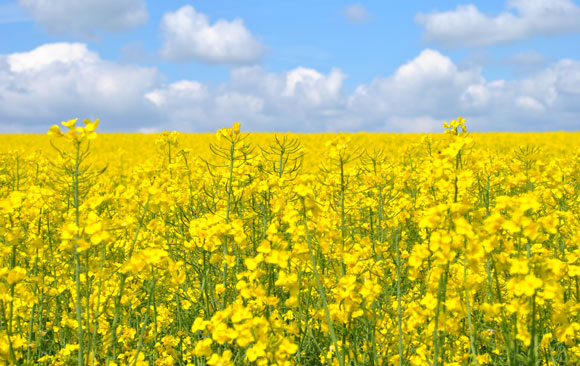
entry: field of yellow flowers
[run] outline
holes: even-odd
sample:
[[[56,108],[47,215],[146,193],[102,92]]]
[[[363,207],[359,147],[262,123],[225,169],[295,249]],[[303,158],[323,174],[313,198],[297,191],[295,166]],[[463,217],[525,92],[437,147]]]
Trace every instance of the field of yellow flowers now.
[[[0,135],[0,363],[24,365],[340,365],[580,365],[580,133],[468,134],[462,117],[445,124],[443,134],[244,134],[238,122],[213,134],[96,134],[98,122],[72,120],[49,129],[49,135]]]

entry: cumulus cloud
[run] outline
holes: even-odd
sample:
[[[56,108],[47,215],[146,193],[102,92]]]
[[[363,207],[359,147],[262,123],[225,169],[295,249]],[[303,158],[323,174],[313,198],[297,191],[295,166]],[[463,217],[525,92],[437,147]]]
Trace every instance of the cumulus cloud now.
[[[228,81],[216,85],[195,80],[168,82],[156,69],[107,61],[81,43],[58,43],[44,45],[28,52],[0,55],[0,131],[44,131],[53,123],[73,117],[101,118],[103,131],[158,131],[163,129],[185,131],[214,131],[235,121],[241,121],[245,131],[294,131],[305,132],[328,131],[441,131],[441,124],[460,115],[466,118],[469,130],[476,131],[505,130],[578,130],[580,116],[580,60],[563,59],[553,62],[534,73],[514,81],[484,79],[480,67],[459,65],[438,51],[427,49],[398,68],[393,74],[379,77],[348,92],[344,86],[345,73],[336,68],[325,71],[302,67],[280,72],[271,72],[259,65],[232,67]]]
[[[242,19],[238,18],[231,21],[220,19],[211,25],[208,15],[197,12],[191,5],[186,5],[174,12],[168,12],[163,17],[161,27],[164,41],[160,53],[163,58],[172,61],[184,62],[195,60],[212,64],[242,65],[255,63],[259,61],[262,55],[264,47],[250,32],[245,26]]]
[[[425,116],[441,122],[460,115],[466,118],[470,129],[482,131],[491,130],[545,130],[578,128],[580,107],[573,101],[580,97],[580,62],[566,59],[554,63],[541,71],[522,79],[513,81],[498,80],[488,81],[482,76],[479,68],[460,69],[447,57],[434,50],[424,50],[421,54],[398,69],[393,76],[377,78],[367,85],[359,86],[355,92],[349,99],[349,109],[358,113],[366,113],[368,120],[374,121],[375,126],[381,125],[381,117],[383,126],[397,128],[397,121],[412,121]],[[427,125],[424,118],[423,123],[418,125],[405,125],[402,130],[424,129]],[[430,125],[434,131],[440,131],[440,124]]]
[[[369,85],[360,85],[349,99],[349,108],[356,113],[365,114],[369,117],[369,121],[377,121],[382,120],[381,125],[388,126],[393,118],[396,121],[410,121],[417,117],[429,116],[443,120],[447,118],[450,111],[458,109],[451,105],[461,92],[472,86],[485,82],[478,69],[459,70],[455,64],[447,57],[434,50],[427,49],[414,59],[399,67],[392,76],[375,78]],[[413,125],[400,126],[402,130],[418,130],[417,126]],[[425,126],[425,117],[421,126]],[[437,123],[433,128],[439,128]]]
[[[74,117],[101,118],[115,122],[105,126],[110,130],[117,130],[128,127],[123,125],[129,118],[142,119],[146,123],[148,114],[143,112],[148,105],[143,99],[143,95],[155,85],[160,76],[156,69],[130,65],[123,65],[102,60],[97,53],[89,50],[84,43],[55,43],[41,46],[29,52],[0,55],[0,124],[4,126],[18,122],[22,131],[37,131],[58,121]]]
[[[326,130],[332,110],[344,104],[344,98],[341,93],[343,80],[346,76],[338,69],[333,69],[325,75],[315,70],[301,67],[283,73],[269,73],[259,66],[233,68],[229,83],[215,87],[193,81],[181,81],[160,87],[147,94],[146,98],[160,110],[166,112],[167,126],[180,126],[187,130],[208,131],[234,120],[248,121],[244,125],[246,129],[271,131],[280,130],[304,131],[320,129]]]
[[[491,44],[506,43],[539,36],[552,36],[569,33],[580,32],[580,7],[571,0],[508,0],[507,5],[507,10],[493,17],[482,13],[475,5],[459,5],[455,10],[425,14],[418,14],[414,20],[425,27],[424,40],[428,42],[434,42],[446,47],[471,47]]]
[[[49,0],[19,0],[20,5],[34,20],[38,24],[48,32],[55,35],[69,35],[87,37],[91,38],[101,31],[114,32],[124,32],[147,22],[148,14],[144,0]]]
[[[548,57],[541,54],[536,51],[532,50],[527,50],[529,51],[519,52],[513,55],[507,57],[502,60],[502,64],[521,66],[536,65],[540,64],[541,65],[545,64],[552,59]]]
[[[299,67],[282,73],[269,73],[259,66],[236,68],[231,71],[229,82],[213,88],[209,85],[182,81],[164,86],[153,91],[148,98],[167,114],[168,125],[178,125],[182,128],[207,131],[229,121],[238,120],[244,122],[245,129],[256,130],[330,131],[334,130],[357,131],[441,131],[441,124],[460,115],[467,118],[470,130],[482,131],[497,130],[545,130],[577,128],[580,115],[580,108],[575,101],[580,97],[580,62],[572,60],[561,60],[527,77],[515,81],[495,80],[489,81],[484,78],[479,67],[459,67],[448,57],[435,50],[426,49],[413,59],[402,65],[391,76],[377,77],[369,83],[360,85],[351,93],[347,94],[343,87],[344,74],[337,68],[325,74],[313,69]],[[156,101],[170,101],[166,106]]]
[[[348,6],[344,9],[343,13],[347,21],[352,24],[359,24],[373,21],[373,17],[371,13],[360,3],[356,3]]]
[[[520,52],[504,58],[500,62],[500,64],[511,67],[514,75],[519,76],[530,74],[542,70],[553,60],[549,57],[543,55],[533,50],[527,50],[529,51]]]

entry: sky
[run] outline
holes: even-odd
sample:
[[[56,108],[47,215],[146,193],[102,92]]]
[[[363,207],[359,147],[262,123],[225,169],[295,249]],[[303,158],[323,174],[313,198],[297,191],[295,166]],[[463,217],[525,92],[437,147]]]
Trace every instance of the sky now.
[[[411,1],[335,1],[325,0],[295,1],[61,0],[0,0],[0,133],[37,133],[47,131],[50,125],[73,118],[100,119],[99,131],[108,132],[211,132],[239,121],[245,131],[329,132],[334,131],[403,132],[441,132],[443,122],[464,116],[469,131],[580,131],[580,0]]]

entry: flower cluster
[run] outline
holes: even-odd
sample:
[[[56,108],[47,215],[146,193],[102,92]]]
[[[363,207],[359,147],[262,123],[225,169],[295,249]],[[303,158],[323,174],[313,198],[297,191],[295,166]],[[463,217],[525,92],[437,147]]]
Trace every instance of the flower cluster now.
[[[580,142],[577,134],[469,134],[461,117],[445,124],[445,133],[420,136],[393,134],[317,134],[293,136],[242,133],[239,122],[212,135],[166,132],[156,135],[101,135],[94,142],[98,120],[76,128],[76,119],[61,123],[68,131],[52,126],[48,133],[74,142],[60,148],[44,135],[0,137],[0,292],[0,363],[58,365],[281,365],[567,365],[580,364]]]
[[[94,131],[97,129],[99,122],[98,118],[93,122],[87,119],[84,119],[85,127],[76,127],[76,123],[78,120],[78,118],[65,121],[61,122],[62,125],[68,128],[68,132],[63,132],[60,130],[60,126],[56,125],[51,126],[48,132],[49,135],[63,137],[69,140],[73,141],[78,142],[84,139],[92,140],[96,138],[98,134]]]

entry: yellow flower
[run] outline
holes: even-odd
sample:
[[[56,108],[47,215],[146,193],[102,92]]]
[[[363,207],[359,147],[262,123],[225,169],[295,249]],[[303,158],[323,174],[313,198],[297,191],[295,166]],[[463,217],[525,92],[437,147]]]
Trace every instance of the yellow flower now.
[[[60,129],[61,128],[57,125],[52,125],[49,130],[48,133],[48,135],[53,136],[64,136],[64,135]]]
[[[76,142],[78,142],[84,139],[92,140],[96,138],[97,134],[95,131],[98,126],[99,121],[97,118],[94,123],[87,119],[84,119],[85,127],[76,127],[77,119],[68,120],[60,123],[69,129],[66,133],[63,133],[58,125],[52,125],[48,131],[48,135],[55,136],[64,137],[69,140]]]
[[[191,332],[194,333],[198,331],[204,331],[209,323],[209,322],[204,320],[201,318],[196,318],[191,328]]]
[[[25,278],[27,277],[27,273],[25,269],[21,267],[14,267],[14,268],[8,271],[8,274],[6,279],[9,285],[12,285],[17,283],[21,281]]]
[[[211,324],[211,338],[219,344],[223,344],[230,341],[235,340],[238,334],[235,329],[228,327],[227,324],[221,322],[216,324]]]
[[[99,119],[97,119],[93,122],[87,119],[84,119],[85,126],[84,129],[86,132],[94,132],[97,128],[99,123]]]
[[[264,259],[264,257],[262,253],[260,253],[254,257],[249,257],[244,259],[244,263],[249,271],[251,271],[255,270],[258,266]]]
[[[69,128],[69,130],[74,130],[75,128],[76,123],[78,119],[79,118],[75,118],[70,120],[61,122],[62,125]]]
[[[288,265],[289,253],[286,251],[275,250],[271,250],[268,256],[266,257],[265,261],[266,263],[279,265],[282,268],[286,268]]]
[[[287,337],[284,337],[278,347],[278,351],[286,353],[290,355],[291,355],[297,352],[298,346],[294,343]]]
[[[238,122],[233,122],[232,131],[233,129],[234,134],[238,135],[240,132],[241,124]]]
[[[529,270],[529,268],[527,260],[523,259],[524,260],[515,259],[515,258],[511,261],[510,274],[528,274]]]
[[[197,342],[194,348],[193,353],[194,355],[199,356],[209,356],[213,353],[211,346],[213,342],[214,341],[210,338],[203,338],[203,339]]]
[[[255,344],[250,348],[246,351],[246,356],[248,360],[248,361],[253,362],[257,360],[258,358],[265,357],[266,355],[266,345],[260,342],[258,342]]]
[[[507,220],[509,221],[505,221],[502,225],[502,228],[513,234],[521,231],[521,230],[520,226],[515,223],[511,220]]]
[[[437,304],[437,298],[432,295],[431,293],[427,293],[421,301],[421,304],[430,310],[434,310],[436,308]]]
[[[537,289],[541,288],[544,282],[539,278],[532,273],[525,276],[524,280],[517,283],[514,290],[515,295],[518,296],[524,295],[530,297],[534,295]]]
[[[356,276],[352,275],[346,275],[340,279],[338,285],[338,293],[337,293],[339,300],[342,300],[351,297],[355,296],[355,290],[357,286],[356,280],[357,280]]]
[[[243,320],[250,319],[252,318],[252,314],[250,310],[242,305],[238,305],[236,304],[233,309],[232,312],[231,317],[231,321],[234,323],[239,323],[243,321]]]

